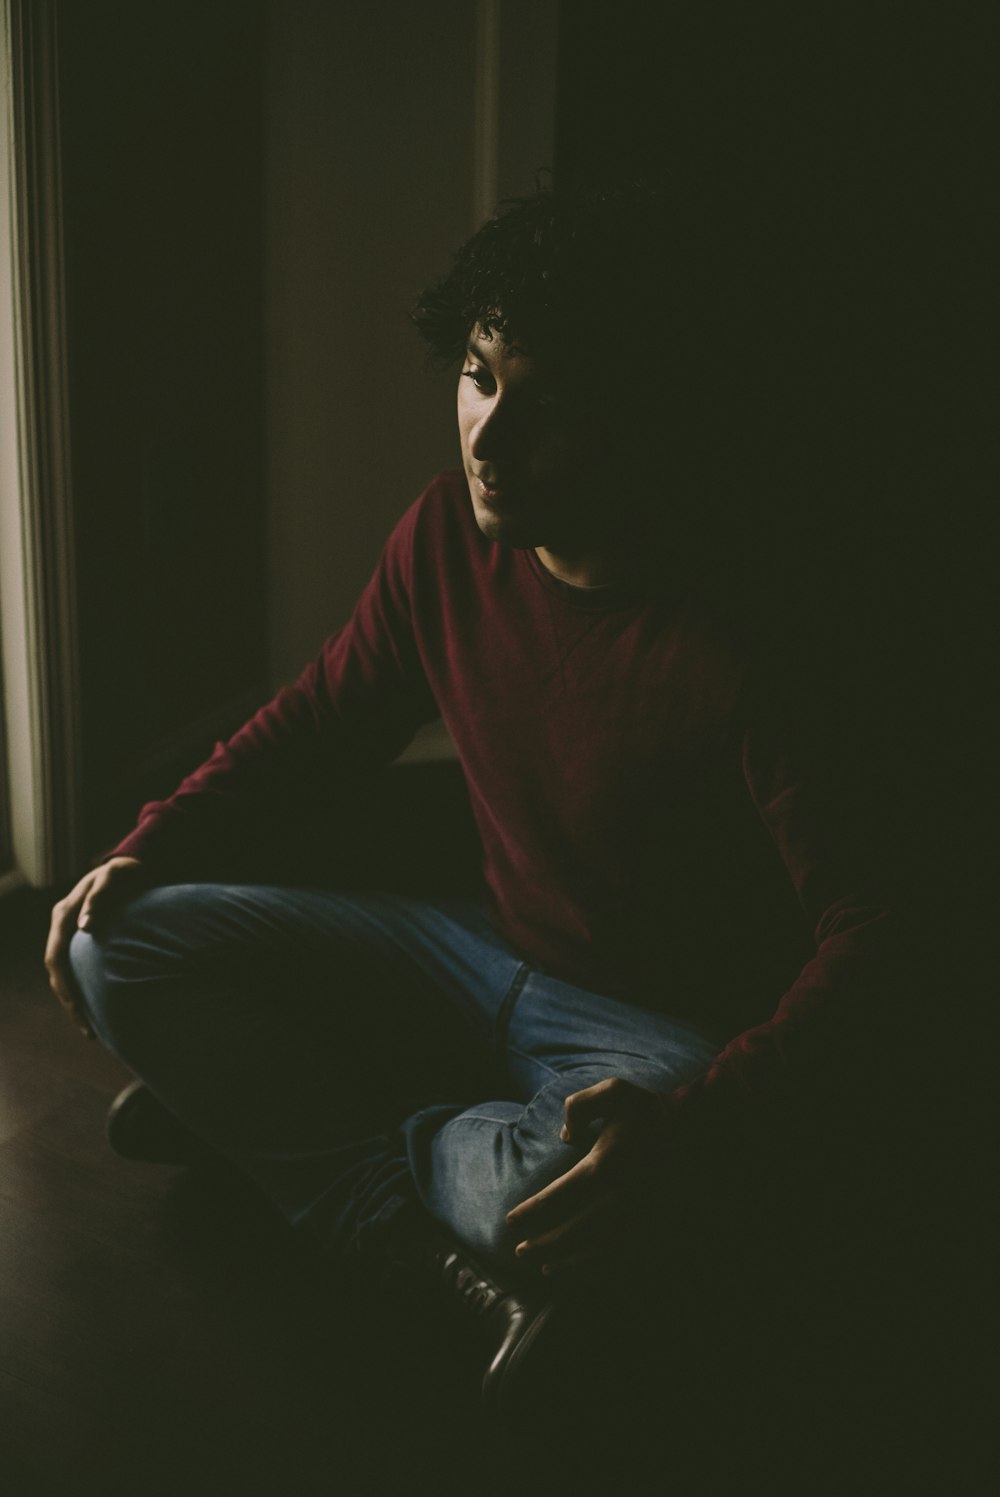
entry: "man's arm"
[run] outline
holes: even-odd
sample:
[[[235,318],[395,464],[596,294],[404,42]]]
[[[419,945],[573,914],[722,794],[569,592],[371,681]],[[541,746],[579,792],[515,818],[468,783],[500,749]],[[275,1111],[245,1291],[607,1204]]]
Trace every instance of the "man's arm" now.
[[[336,834],[335,816],[338,796],[343,804],[359,780],[389,764],[403,749],[420,725],[438,714],[426,681],[413,634],[410,612],[412,534],[420,504],[412,507],[391,535],[379,564],[347,625],[327,640],[321,652],[294,684],[285,688],[184,781],[168,799],[143,806],[135,829],[113,850],[116,855],[139,858],[158,879],[239,876],[241,867],[259,868],[272,846]]]
[[[737,1157],[758,1161],[812,1119],[841,1107],[851,1081],[875,1070],[892,998],[901,980],[900,943],[889,898],[876,873],[874,853],[865,846],[863,805],[841,775],[837,784],[829,754],[816,754],[783,732],[748,732],[742,748],[745,784],[779,852],[814,931],[815,953],[780,999],[771,1018],[730,1040],[705,1073],[668,1096],[658,1096],[622,1079],[609,1080],[566,1099],[563,1141],[580,1144],[581,1157],[567,1173],[511,1212],[508,1221],[522,1235],[518,1257],[548,1273],[572,1269],[622,1249],[646,1228],[666,1200],[681,1196],[699,1171],[723,1169]],[[589,1130],[595,1119],[603,1122],[596,1143]]]
[[[54,907],[45,958],[52,990],[84,1033],[89,1033],[68,963],[69,945],[77,928],[92,928],[146,884],[241,876],[273,866],[277,844],[337,835],[333,819],[338,793],[342,800],[359,778],[392,761],[422,723],[438,713],[425,679],[413,635],[409,603],[413,529],[420,503],[410,509],[395,529],[349,623],[329,640],[294,685],[285,689],[196,770],[165,800],[143,806],[137,826]]]

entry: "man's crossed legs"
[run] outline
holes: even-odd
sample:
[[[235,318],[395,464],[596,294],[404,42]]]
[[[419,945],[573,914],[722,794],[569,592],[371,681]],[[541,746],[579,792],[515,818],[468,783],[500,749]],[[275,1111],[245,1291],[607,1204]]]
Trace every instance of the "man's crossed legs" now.
[[[155,888],[140,895],[96,935],[77,932],[70,951],[96,1035],[127,1064],[174,1116],[257,1183],[288,1221],[335,1252],[350,1250],[417,1206],[483,1262],[511,1266],[517,1238],[506,1213],[568,1170],[582,1153],[560,1139],[566,1097],[612,1076],[664,1094],[706,1069],[718,1047],[688,1026],[554,979],[522,962],[473,903],[425,903],[395,896],[352,896],[317,890],[205,884]]]
[[[184,885],[153,889],[136,898],[99,937],[76,934],[70,956],[97,1034],[177,1117],[255,1180],[291,1223],[312,1225],[334,1246],[345,1246],[397,1197],[416,1197],[433,1217],[479,1253],[505,1259],[513,1250],[506,1212],[571,1167],[580,1153],[559,1139],[565,1097],[608,1076],[666,1093],[707,1067],[717,1047],[688,1026],[553,979],[521,962],[474,904],[428,904],[404,898],[252,886]]]

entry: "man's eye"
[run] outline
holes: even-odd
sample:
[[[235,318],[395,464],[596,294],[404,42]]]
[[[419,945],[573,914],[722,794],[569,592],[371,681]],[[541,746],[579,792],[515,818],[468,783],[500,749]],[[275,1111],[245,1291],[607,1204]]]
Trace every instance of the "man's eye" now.
[[[462,377],[471,380],[475,388],[482,393],[493,393],[493,379],[487,370],[478,366],[474,366],[462,371]]]

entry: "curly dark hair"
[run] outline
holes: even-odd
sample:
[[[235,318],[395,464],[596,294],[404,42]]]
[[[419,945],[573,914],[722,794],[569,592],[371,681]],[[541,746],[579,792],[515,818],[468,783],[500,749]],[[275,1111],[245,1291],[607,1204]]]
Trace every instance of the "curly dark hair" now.
[[[422,293],[411,316],[436,361],[447,364],[463,356],[469,334],[478,326],[543,361],[552,355],[584,352],[617,369],[669,321],[670,285],[668,226],[665,197],[661,190],[638,185],[584,196],[545,190],[527,198],[509,200],[457,251],[450,273]]]

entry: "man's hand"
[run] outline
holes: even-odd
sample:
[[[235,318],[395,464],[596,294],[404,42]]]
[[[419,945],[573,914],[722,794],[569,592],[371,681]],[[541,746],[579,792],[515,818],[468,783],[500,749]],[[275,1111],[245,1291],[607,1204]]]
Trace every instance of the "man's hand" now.
[[[51,987],[60,1003],[86,1038],[94,1038],[70,967],[68,953],[73,934],[78,929],[88,929],[110,914],[116,906],[129,898],[142,887],[144,871],[138,859],[127,857],[116,857],[85,875],[71,891],[54,906],[45,953],[45,963]]]
[[[663,1205],[668,1188],[669,1146],[673,1131],[671,1099],[619,1078],[612,1078],[569,1096],[564,1104],[565,1124],[560,1136],[564,1142],[589,1150],[565,1174],[510,1212],[506,1221],[519,1232],[518,1258],[550,1274],[590,1264],[617,1251],[640,1244]],[[604,1121],[594,1143],[589,1127],[597,1118]]]

